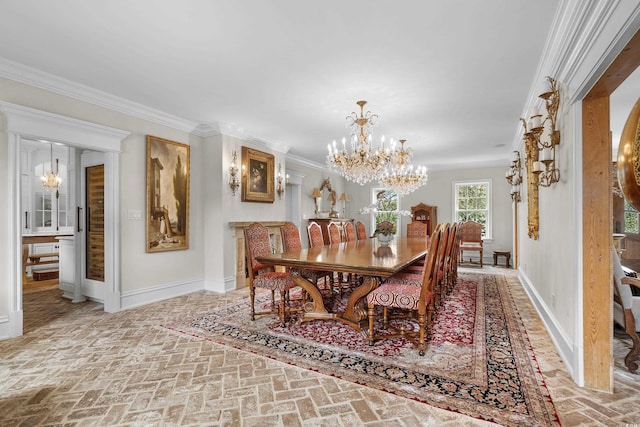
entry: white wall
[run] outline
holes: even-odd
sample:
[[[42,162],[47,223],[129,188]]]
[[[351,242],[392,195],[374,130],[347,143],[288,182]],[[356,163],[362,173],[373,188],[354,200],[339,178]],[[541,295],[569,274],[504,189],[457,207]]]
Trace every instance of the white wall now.
[[[536,72],[538,86],[534,87],[522,111],[529,111],[533,105],[542,105],[538,98],[545,76],[553,76],[560,84],[561,100],[558,122],[562,139],[558,151],[560,182],[549,188],[539,188],[539,240],[532,240],[527,235],[527,212],[525,199],[520,210],[518,232],[521,244],[520,277],[571,375],[578,384],[583,385],[583,353],[589,351],[588,344],[582,342],[582,225],[581,199],[582,191],[581,100],[640,26],[640,1],[611,2],[604,0],[585,2],[578,0],[563,1],[548,39],[544,55]],[[522,147],[521,139],[516,139],[513,146]]]

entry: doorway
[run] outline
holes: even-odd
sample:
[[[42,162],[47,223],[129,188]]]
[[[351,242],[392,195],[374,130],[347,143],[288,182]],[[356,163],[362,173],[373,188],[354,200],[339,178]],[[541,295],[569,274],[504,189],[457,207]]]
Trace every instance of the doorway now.
[[[87,149],[99,152],[103,158],[104,172],[104,311],[115,312],[120,310],[121,304],[120,299],[119,266],[117,262],[119,250],[119,241],[117,233],[119,221],[118,212],[119,188],[117,184],[120,148],[122,141],[130,133],[121,130],[74,119],[9,103],[0,102],[3,111],[5,115],[8,145],[9,173],[13,180],[10,215],[9,219],[12,231],[11,241],[10,280],[9,290],[10,310],[9,323],[10,337],[20,336],[23,332],[22,253],[22,217],[23,213],[21,199],[21,148],[23,140],[41,140],[63,145],[79,150]],[[80,246],[78,220],[72,232],[75,248]],[[75,179],[79,188],[80,178],[76,172],[69,180]],[[77,201],[70,212],[76,213]]]
[[[612,296],[611,285],[612,269],[610,252],[612,245],[612,193],[610,180],[601,177],[611,177],[612,155],[610,129],[610,96],[632,73],[640,64],[640,32],[637,32],[582,100],[582,207],[583,305],[583,343],[591,343],[589,350],[584,352],[584,382],[586,387],[601,390],[613,391],[612,340]],[[607,282],[610,286],[601,286]]]

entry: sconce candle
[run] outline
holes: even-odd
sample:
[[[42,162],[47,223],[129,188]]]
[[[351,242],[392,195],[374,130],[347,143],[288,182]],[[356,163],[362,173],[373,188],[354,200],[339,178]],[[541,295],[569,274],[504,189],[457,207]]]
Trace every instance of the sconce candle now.
[[[543,161],[550,161],[553,159],[553,155],[552,150],[553,149],[547,148],[540,151],[540,160]]]
[[[542,170],[542,164],[540,161],[536,161],[534,162],[533,163],[533,172],[541,172]]]

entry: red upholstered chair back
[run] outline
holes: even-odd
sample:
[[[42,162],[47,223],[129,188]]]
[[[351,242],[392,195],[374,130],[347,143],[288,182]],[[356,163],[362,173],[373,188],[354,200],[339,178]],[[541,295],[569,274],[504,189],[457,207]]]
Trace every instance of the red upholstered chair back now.
[[[319,224],[315,222],[311,222],[307,227],[309,243],[309,247],[313,248],[314,247],[324,246],[324,242],[321,228]]]
[[[360,220],[356,224],[357,239],[360,240],[366,240],[368,236],[367,237],[366,229],[364,225]]]
[[[329,243],[332,244],[336,244],[341,242],[341,235],[340,230],[337,224],[333,222],[332,222],[328,225]]]
[[[345,222],[347,223],[344,223],[344,227],[345,241],[354,241],[356,240],[356,236],[354,227],[353,223],[349,222]]]
[[[281,233],[283,245],[284,252],[301,250],[302,248],[299,230],[297,226],[290,222],[286,222],[281,228]]]
[[[414,221],[407,224],[407,237],[410,238],[422,237],[425,238],[427,237],[427,224],[419,221]]]
[[[270,255],[271,253],[271,244],[268,232],[268,229],[259,223],[253,223],[244,230],[247,253],[246,253],[250,275],[250,277],[254,277],[259,270],[268,269],[273,269],[273,267],[268,265],[263,264],[257,261],[256,257]]]

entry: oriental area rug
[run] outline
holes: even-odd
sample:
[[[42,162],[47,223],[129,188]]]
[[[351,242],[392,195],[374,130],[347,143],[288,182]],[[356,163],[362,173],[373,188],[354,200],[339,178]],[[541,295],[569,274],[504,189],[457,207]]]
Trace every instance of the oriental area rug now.
[[[437,407],[504,425],[523,426],[560,426],[554,406],[508,287],[507,279],[502,275],[460,272],[455,288],[445,299],[435,315],[426,354],[421,358],[413,345],[400,338],[381,340],[370,346],[365,334],[334,320],[316,320],[299,324],[293,317],[283,329],[275,316],[258,316],[254,322],[249,319],[249,302],[246,298],[197,316],[177,324],[165,325],[169,329],[229,346],[415,400]],[[270,300],[270,293],[262,292],[256,298],[256,309],[265,307]],[[331,303],[338,311],[344,302],[335,297]],[[406,327],[412,328],[411,320],[397,320],[406,323]]]

